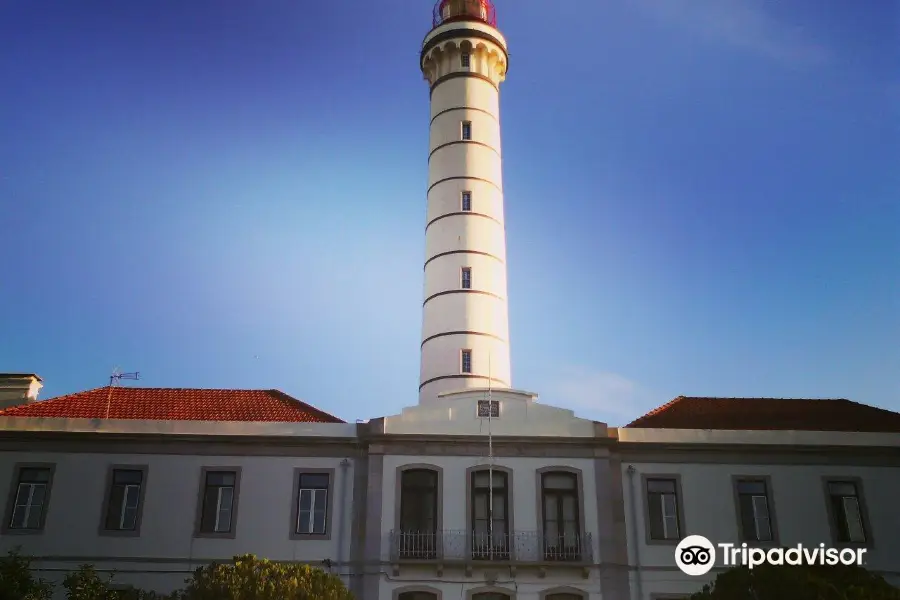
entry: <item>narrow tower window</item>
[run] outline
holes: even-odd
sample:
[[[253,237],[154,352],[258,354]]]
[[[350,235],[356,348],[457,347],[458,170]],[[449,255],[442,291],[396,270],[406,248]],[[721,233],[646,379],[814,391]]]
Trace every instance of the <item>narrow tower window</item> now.
[[[461,270],[461,289],[471,289],[472,285],[472,275],[470,267],[463,267]]]
[[[463,191],[461,195],[461,211],[467,212],[472,210],[472,196],[471,191]]]
[[[460,369],[462,373],[472,373],[472,351],[468,349],[461,350],[461,362]]]
[[[470,54],[466,52],[465,52],[460,55],[461,61],[461,67],[464,69],[469,69],[470,67]]]
[[[461,134],[462,140],[472,140],[472,123],[469,121],[463,121],[461,125]]]

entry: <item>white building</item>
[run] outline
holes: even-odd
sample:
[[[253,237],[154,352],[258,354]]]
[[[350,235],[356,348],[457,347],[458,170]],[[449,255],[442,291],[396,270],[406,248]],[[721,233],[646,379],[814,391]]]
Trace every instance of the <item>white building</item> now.
[[[675,568],[674,545],[686,535],[701,534],[716,542],[748,542],[755,545],[818,543],[867,549],[867,566],[896,579],[900,573],[900,524],[893,504],[900,495],[900,415],[847,401],[678,398],[621,429],[537,401],[537,395],[512,388],[508,320],[498,90],[508,67],[507,47],[488,0],[442,0],[435,9],[434,26],[424,39],[419,65],[431,87],[431,136],[419,402],[395,415],[351,425],[278,391],[106,387],[37,402],[40,377],[0,374],[0,485],[9,485],[0,525],[0,553],[21,545],[45,578],[56,579],[85,562],[116,573],[119,582],[162,591],[178,588],[195,567],[248,552],[274,560],[307,562],[342,574],[359,600],[640,600],[689,594],[715,575],[690,578]]]

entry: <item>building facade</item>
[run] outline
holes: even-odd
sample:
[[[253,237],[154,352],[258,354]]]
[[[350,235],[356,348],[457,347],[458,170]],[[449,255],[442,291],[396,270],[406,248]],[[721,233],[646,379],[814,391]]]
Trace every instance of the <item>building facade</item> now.
[[[571,411],[538,402],[536,394],[512,388],[498,89],[508,69],[507,45],[488,0],[441,0],[422,46],[419,65],[430,87],[431,116],[419,402],[397,414],[353,425],[278,391],[107,387],[37,402],[41,379],[34,375],[0,374],[0,486],[8,486],[0,528],[0,553],[20,547],[42,577],[57,581],[83,563],[116,574],[116,582],[165,592],[179,587],[196,567],[249,552],[272,560],[308,563],[341,575],[359,600],[647,600],[690,595],[722,570],[691,578],[676,567],[674,547],[687,535],[702,535],[714,542],[767,546],[805,544],[866,550],[866,564],[900,585],[900,524],[893,504],[900,495],[900,414],[842,400],[677,398],[620,429],[578,417]]]

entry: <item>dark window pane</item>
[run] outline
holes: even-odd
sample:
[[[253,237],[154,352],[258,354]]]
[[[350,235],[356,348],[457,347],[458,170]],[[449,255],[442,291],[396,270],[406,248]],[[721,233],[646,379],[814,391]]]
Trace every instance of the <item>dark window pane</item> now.
[[[436,486],[437,480],[437,476],[436,472],[428,470],[409,470],[403,472],[402,479],[402,485],[405,486],[429,487]]]
[[[741,495],[739,503],[740,505],[740,514],[743,540],[756,540],[754,512],[752,496],[746,495]]]
[[[667,493],[675,494],[676,490],[675,481],[670,479],[649,479],[647,482],[647,486],[648,492]]]
[[[212,486],[234,486],[236,477],[234,472],[207,472],[207,485]]]
[[[303,489],[327,489],[329,485],[329,475],[325,473],[319,474],[301,474],[300,477],[299,487]]]
[[[115,485],[111,488],[106,523],[106,529],[111,530],[118,530],[120,526],[119,523],[125,497],[125,486]]]
[[[662,494],[654,493],[649,493],[648,497],[649,521],[650,525],[650,538],[656,540],[661,540],[665,539],[665,533],[663,521],[662,500]]]
[[[855,483],[850,482],[830,482],[828,485],[830,494],[844,496],[856,496],[857,494]]]
[[[142,471],[138,470],[115,470],[113,476],[113,484],[141,484],[143,475]]]
[[[486,489],[493,488],[494,490],[505,489],[507,476],[503,471],[493,471],[493,478],[491,478],[491,474],[488,470],[473,472],[473,487]],[[491,479],[493,483],[491,486]]]
[[[215,531],[215,527],[218,503],[218,494],[219,488],[215,487],[210,487],[205,490],[202,513],[201,524],[201,531],[208,533]]]
[[[50,481],[50,469],[42,468],[23,468],[20,472],[19,482],[27,483],[45,483]]]
[[[738,490],[740,494],[766,495],[766,487],[764,482],[760,481],[740,481],[738,484]]]
[[[574,475],[569,473],[545,473],[542,478],[542,484],[544,489],[564,490],[575,490],[576,486],[576,479]]]
[[[417,591],[413,592],[405,592],[398,595],[398,600],[437,600],[437,595],[432,593],[421,591]]]

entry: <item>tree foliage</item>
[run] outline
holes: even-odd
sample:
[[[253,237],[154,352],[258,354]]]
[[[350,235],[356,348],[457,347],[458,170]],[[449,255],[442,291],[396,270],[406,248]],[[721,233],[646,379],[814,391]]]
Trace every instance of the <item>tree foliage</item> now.
[[[48,582],[34,577],[31,570],[31,559],[20,554],[17,550],[12,550],[4,557],[0,557],[0,600],[49,600],[52,596],[53,586]]]
[[[753,568],[740,567],[724,572],[700,591],[691,596],[688,600],[900,600],[900,590],[887,582],[881,576],[871,572],[862,567],[842,565],[829,566],[821,565],[798,566],[788,565],[761,565]]]
[[[228,564],[214,564],[199,568],[185,582],[187,588],[167,594],[160,594],[131,587],[124,589],[112,585],[113,574],[100,574],[92,565],[84,565],[66,575],[62,583],[67,600],[354,600],[339,577],[306,565],[276,563],[249,555],[237,556]],[[30,559],[14,551],[0,558],[0,600],[51,600],[54,587],[51,583],[33,577]]]
[[[305,565],[276,563],[249,555],[235,556],[230,564],[213,564],[197,569],[192,578],[187,580],[183,600],[352,600],[352,595],[339,578],[322,570]]]

